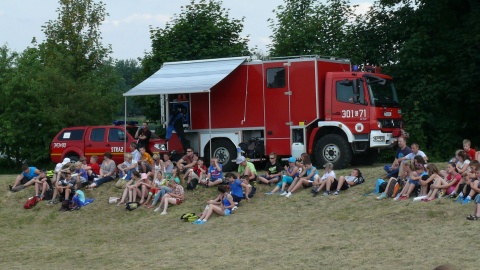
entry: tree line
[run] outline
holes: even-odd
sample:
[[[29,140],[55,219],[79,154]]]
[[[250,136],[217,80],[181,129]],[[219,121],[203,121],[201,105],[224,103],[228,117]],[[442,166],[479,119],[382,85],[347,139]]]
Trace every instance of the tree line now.
[[[411,140],[419,143],[436,160],[449,158],[457,148],[461,148],[462,139],[469,138],[474,146],[480,146],[480,135],[476,126],[476,106],[480,100],[480,95],[476,88],[479,79],[480,45],[480,2],[473,0],[377,0],[365,14],[358,14],[357,8],[347,0],[287,0],[273,11],[272,16],[267,22],[272,30],[269,56],[248,47],[249,38],[242,36],[244,18],[230,18],[229,10],[222,7],[222,1],[208,0],[192,0],[163,27],[150,27],[151,51],[136,59],[113,59],[111,45],[102,45],[99,27],[108,15],[105,4],[91,0],[59,0],[58,17],[41,26],[46,39],[38,44],[34,38],[30,46],[21,52],[11,51],[6,45],[0,47],[0,125],[0,154],[18,161],[27,160],[34,162],[48,160],[49,144],[56,133],[65,126],[108,124],[118,115],[123,115],[123,93],[157,71],[164,62],[239,56],[250,56],[265,59],[277,56],[317,55],[351,59],[353,64],[381,65],[383,72],[394,77],[401,101],[406,130],[410,132]],[[127,109],[130,114],[142,114],[152,120],[158,120],[159,100],[146,97],[135,97]]]

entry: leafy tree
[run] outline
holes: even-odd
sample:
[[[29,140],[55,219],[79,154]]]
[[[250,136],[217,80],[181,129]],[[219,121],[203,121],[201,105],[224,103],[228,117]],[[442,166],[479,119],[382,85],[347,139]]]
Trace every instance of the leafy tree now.
[[[115,68],[119,76],[120,76],[124,79],[120,83],[120,89],[123,93],[127,91],[134,87],[137,83],[137,79],[140,73],[141,73],[142,69],[138,61],[134,59],[128,59],[126,60],[119,60],[115,62]],[[127,103],[127,115],[138,115],[142,113],[135,102],[132,100]],[[124,107],[123,105],[118,115],[124,115]]]
[[[348,57],[351,50],[351,45],[349,41],[349,35],[351,27],[350,21],[355,20],[354,7],[350,6],[349,0],[329,0],[324,4],[318,1],[312,0],[285,0],[285,6],[279,6],[274,12],[277,20],[269,19],[270,25],[273,31],[271,48],[270,52],[272,56],[324,55],[322,56]]]
[[[164,62],[216,58],[249,55],[248,44],[248,37],[242,37],[243,23],[244,19],[231,19],[229,15],[229,11],[221,6],[222,1],[206,0],[201,0],[197,2],[192,0],[190,4],[184,7],[179,15],[175,15],[171,22],[167,23],[164,28],[153,28],[150,30],[152,43],[152,52],[146,55],[142,61],[143,73],[142,78],[146,78],[158,70]],[[146,97],[138,97],[134,100],[139,104],[143,104],[144,112],[147,119],[155,120],[159,119],[159,110],[160,106],[158,98]]]
[[[106,15],[103,3],[95,3],[91,0],[59,0],[58,20],[47,22],[43,29],[47,39],[40,44],[33,42],[32,47],[25,50],[15,58],[14,66],[9,79],[3,87],[3,95],[6,101],[1,111],[0,120],[5,132],[0,133],[0,140],[10,148],[17,150],[16,157],[34,162],[47,159],[50,140],[59,130],[67,126],[103,124],[109,123],[121,103],[121,93],[118,89],[121,78],[116,72],[112,61],[108,56],[110,49],[102,46],[99,27]]]
[[[460,148],[462,139],[468,138],[478,145],[480,137],[476,123],[476,105],[480,100],[480,93],[474,90],[478,84],[480,57],[477,52],[480,44],[479,28],[480,2],[465,0],[458,1],[448,0],[441,1],[425,0],[411,1],[405,0],[383,0],[376,3],[357,29],[365,39],[361,42],[366,60],[383,66],[386,73],[394,76],[403,102],[402,106],[407,127],[412,137],[411,141],[417,141],[429,152],[429,156],[444,159],[449,158],[456,149]]]

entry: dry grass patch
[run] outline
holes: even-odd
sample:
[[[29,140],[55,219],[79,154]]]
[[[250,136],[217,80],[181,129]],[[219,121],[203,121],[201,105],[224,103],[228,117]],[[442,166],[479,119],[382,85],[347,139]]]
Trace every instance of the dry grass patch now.
[[[277,195],[267,196],[263,194],[272,188],[262,185],[251,203],[244,203],[231,217],[212,217],[205,225],[193,225],[180,221],[181,214],[188,212],[200,213],[204,207],[204,201],[217,195],[216,188],[199,188],[196,192],[187,191],[187,200],[180,206],[170,207],[167,217],[143,208],[132,211],[108,203],[109,196],[119,196],[120,192],[110,182],[91,192],[86,191],[86,196],[96,198],[94,203],[74,212],[58,212],[59,205],[49,206],[41,202],[32,210],[23,210],[23,204],[33,192],[33,187],[17,193],[9,193],[5,187],[14,180],[14,175],[2,176],[0,196],[0,237],[3,248],[0,264],[1,269],[49,268],[54,269],[75,267],[81,269],[147,268],[172,269],[238,269],[242,268],[269,269],[304,269],[308,268],[329,269],[431,269],[440,264],[450,263],[460,269],[476,269],[478,264],[475,253],[480,247],[475,235],[480,223],[467,221],[464,216],[471,214],[473,206],[456,204],[448,198],[427,203],[407,201],[376,200],[374,195],[363,195],[373,189],[376,178],[384,175],[380,166],[361,168],[367,179],[366,183],[336,195],[312,197],[308,190],[301,190],[288,199]],[[339,170],[336,175],[347,175],[350,170]]]

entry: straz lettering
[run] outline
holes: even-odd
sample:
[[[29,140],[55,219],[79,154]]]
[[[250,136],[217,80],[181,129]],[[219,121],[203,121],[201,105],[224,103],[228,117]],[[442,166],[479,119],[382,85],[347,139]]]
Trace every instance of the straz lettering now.
[[[123,147],[111,147],[111,151],[112,153],[115,152],[123,152]]]

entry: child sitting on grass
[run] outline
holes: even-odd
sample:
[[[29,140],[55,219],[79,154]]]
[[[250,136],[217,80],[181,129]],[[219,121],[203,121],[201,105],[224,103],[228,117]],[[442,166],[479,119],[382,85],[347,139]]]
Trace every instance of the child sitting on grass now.
[[[243,180],[236,179],[236,178],[235,174],[231,173],[227,173],[225,176],[226,180],[227,179],[233,200],[235,204],[236,205],[240,205],[239,204],[242,199],[246,199],[248,202],[250,199],[250,197],[246,195],[251,193],[251,186],[249,183],[249,176],[247,175],[243,176]],[[245,188],[245,192],[243,191]]]
[[[176,205],[178,205],[182,203],[184,199],[184,190],[182,186],[178,184],[173,180],[169,180],[169,187],[171,188],[171,192],[166,193],[162,198],[162,200],[158,208],[157,208],[153,211],[157,212],[159,212],[163,205],[163,211],[160,215],[166,215],[167,213],[167,209],[169,204]]]
[[[284,196],[288,198],[293,195],[293,193],[301,187],[311,187],[315,181],[319,182],[318,181],[319,178],[317,169],[313,166],[310,160],[306,159],[303,162],[303,163],[305,167],[305,171],[304,176],[298,176],[300,177],[294,186],[293,184],[289,187],[288,192],[288,193]]]
[[[294,157],[290,157],[288,161],[288,167],[287,164],[284,168],[284,174],[281,179],[282,179],[271,192],[264,193],[267,195],[270,195],[275,193],[279,190],[279,194],[283,196],[287,194],[286,190],[286,186],[292,184],[294,180],[299,174],[299,169],[296,165],[296,160]]]
[[[457,169],[454,162],[449,162],[447,166],[447,175],[444,179],[439,176],[435,177],[434,183],[431,186],[430,192],[428,194],[427,198],[421,200],[428,202],[436,199],[437,194],[440,190],[444,190],[444,193],[448,194],[452,194],[457,186],[461,179],[461,175],[457,173]],[[433,171],[438,170],[434,164],[429,164],[428,169]]]
[[[215,212],[217,214],[221,216],[229,216],[232,212],[232,210],[235,206],[232,195],[228,193],[228,188],[225,186],[218,186],[218,190],[220,193],[219,197],[217,197],[217,200],[214,200],[207,201],[208,204],[204,211],[199,219],[192,223],[195,224],[201,225],[207,222],[208,218]],[[217,201],[220,199],[220,202]]]

